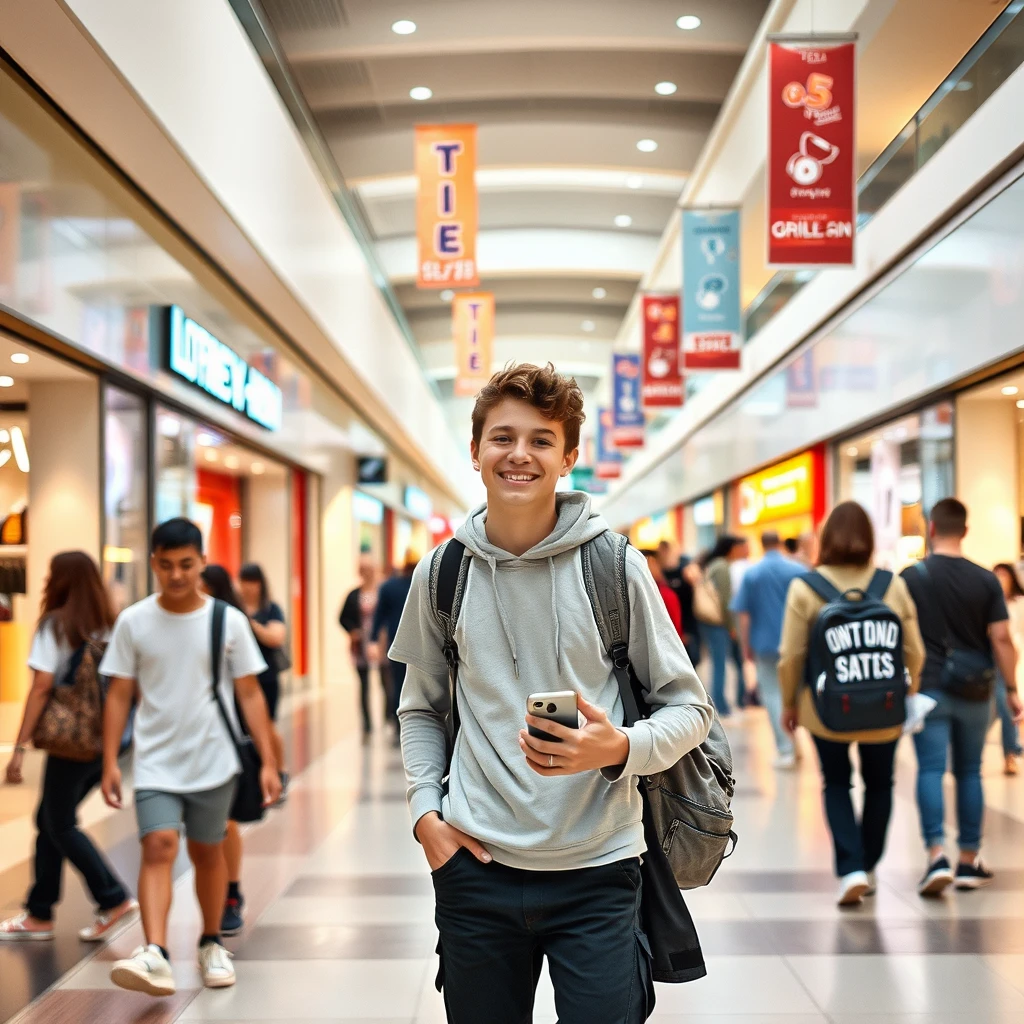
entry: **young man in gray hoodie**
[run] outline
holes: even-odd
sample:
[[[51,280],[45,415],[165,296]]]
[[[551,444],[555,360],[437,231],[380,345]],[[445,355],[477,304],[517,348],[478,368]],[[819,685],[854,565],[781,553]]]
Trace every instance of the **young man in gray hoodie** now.
[[[531,1019],[539,967],[547,956],[560,1024],[632,1024],[646,1020],[653,1006],[649,956],[640,921],[640,859],[645,851],[641,798],[635,779],[665,770],[708,737],[713,709],[669,617],[642,555],[628,550],[627,576],[631,613],[630,658],[654,711],[650,718],[626,729],[614,669],[604,649],[584,582],[579,547],[609,528],[581,492],[556,493],[556,484],[576,465],[584,399],[574,380],[558,375],[550,364],[545,369],[523,364],[496,374],[476,398],[471,456],[487,490],[487,503],[471,513],[457,536],[472,555],[455,636],[459,652],[458,705],[461,724],[446,787],[441,786],[446,767],[446,720],[450,711],[449,678],[430,590],[431,556],[420,562],[389,658],[409,666],[399,713],[413,827],[433,874],[444,999],[451,1024],[520,1024]],[[530,693],[573,689],[585,724],[572,730],[525,714]],[[558,742],[541,741],[527,733],[530,724],[556,737]]]

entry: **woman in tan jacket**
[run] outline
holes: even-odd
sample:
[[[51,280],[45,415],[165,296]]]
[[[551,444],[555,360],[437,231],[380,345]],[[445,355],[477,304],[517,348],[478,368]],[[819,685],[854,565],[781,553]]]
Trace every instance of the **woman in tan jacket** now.
[[[805,669],[811,630],[825,601],[798,577],[789,586],[781,643],[778,669],[783,697],[783,726],[792,733],[800,724],[811,733],[818,751],[824,783],[825,812],[834,845],[837,876],[841,879],[839,905],[854,905],[875,891],[874,869],[883,853],[892,804],[894,758],[901,727],[846,733],[830,732],[821,722],[815,708],[812,692],[805,682]],[[859,503],[844,502],[834,509],[822,528],[818,571],[842,593],[854,589],[866,590],[873,576],[874,535],[869,517]],[[895,575],[882,599],[902,620],[903,659],[910,678],[910,693],[916,692],[925,652],[917,621],[915,605],[903,580]],[[862,819],[858,823],[851,798],[851,763],[848,750],[853,742],[858,744],[861,775],[866,789]]]

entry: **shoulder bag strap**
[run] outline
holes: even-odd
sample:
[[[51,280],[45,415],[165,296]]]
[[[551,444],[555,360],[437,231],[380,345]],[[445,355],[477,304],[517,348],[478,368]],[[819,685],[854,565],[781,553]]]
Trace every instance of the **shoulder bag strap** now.
[[[893,573],[887,570],[877,569],[874,573],[870,582],[865,592],[867,596],[879,601],[883,599],[893,579]]]
[[[633,687],[634,672],[629,659],[628,646],[630,631],[630,608],[626,576],[627,538],[609,530],[581,546],[580,551],[584,581],[601,638],[612,663],[623,707],[625,725],[632,726],[643,718]]]
[[[232,743],[237,747],[239,742],[236,736],[219,690],[220,675],[224,641],[224,629],[227,604],[219,599],[214,599],[211,620],[211,667],[212,689],[213,696]]]
[[[803,581],[810,589],[827,603],[831,603],[840,599],[842,595],[838,589],[820,573],[816,571],[811,571],[796,578]]]
[[[448,669],[450,693],[450,728],[451,736],[448,757],[448,769],[454,750],[454,742],[460,727],[460,720],[457,701],[458,649],[455,637],[455,630],[468,571],[468,562],[465,558],[466,548],[462,542],[452,538],[435,553],[431,568],[431,587],[434,612],[442,631],[443,641],[443,652]]]

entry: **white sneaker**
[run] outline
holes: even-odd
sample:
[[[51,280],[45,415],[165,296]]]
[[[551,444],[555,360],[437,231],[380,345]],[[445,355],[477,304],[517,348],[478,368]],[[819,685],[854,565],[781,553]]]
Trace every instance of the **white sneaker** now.
[[[838,905],[842,907],[859,905],[870,887],[868,876],[864,871],[855,871],[843,877],[840,883],[840,893],[838,901]]]
[[[118,907],[109,911],[97,913],[92,924],[81,929],[78,934],[80,940],[87,942],[96,942],[101,940],[121,921],[138,910],[138,903],[133,899],[128,899]]]
[[[778,770],[791,770],[796,767],[797,761],[795,753],[790,753],[786,754],[781,754],[777,756],[774,762],[774,767]]]
[[[235,970],[231,962],[232,954],[224,947],[216,942],[208,942],[200,947],[198,958],[199,966],[205,987],[210,988],[232,987],[236,981]]]
[[[115,962],[111,970],[110,979],[116,986],[129,990],[141,992],[154,996],[166,996],[174,994],[176,990],[170,964],[156,944],[137,948],[130,958]]]

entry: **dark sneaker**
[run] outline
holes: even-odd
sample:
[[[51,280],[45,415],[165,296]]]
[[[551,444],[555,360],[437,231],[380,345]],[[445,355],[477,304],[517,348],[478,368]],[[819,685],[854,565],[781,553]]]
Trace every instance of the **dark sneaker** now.
[[[955,880],[955,887],[959,890],[973,890],[988,885],[994,878],[994,874],[986,869],[978,858],[973,864],[960,863],[957,868]]]
[[[953,871],[946,856],[940,856],[930,864],[918,886],[918,893],[922,896],[939,896],[953,883],[954,879]]]
[[[244,919],[243,915],[244,899],[237,899],[229,898],[226,902],[222,917],[221,934],[225,936],[232,936],[238,934],[244,926]]]

